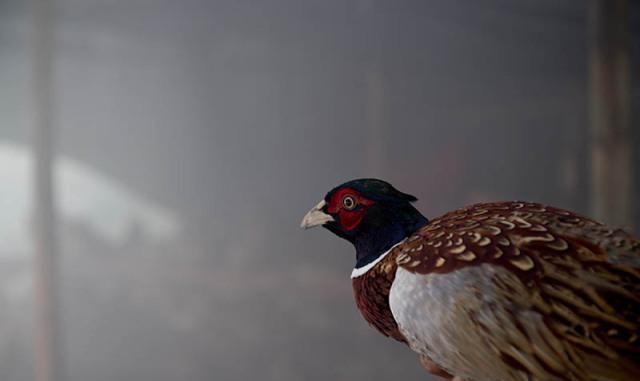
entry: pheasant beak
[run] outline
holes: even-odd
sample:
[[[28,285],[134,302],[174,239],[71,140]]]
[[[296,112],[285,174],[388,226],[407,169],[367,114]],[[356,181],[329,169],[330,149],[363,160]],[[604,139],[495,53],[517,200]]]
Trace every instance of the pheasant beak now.
[[[325,224],[326,223],[335,220],[332,216],[323,212],[322,209],[325,207],[326,203],[323,199],[313,208],[305,215],[301,223],[301,228],[307,229]]]

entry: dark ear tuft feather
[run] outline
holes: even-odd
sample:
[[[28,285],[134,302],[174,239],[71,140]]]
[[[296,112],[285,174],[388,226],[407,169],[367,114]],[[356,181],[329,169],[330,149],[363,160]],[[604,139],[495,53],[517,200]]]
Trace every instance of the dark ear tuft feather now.
[[[406,197],[406,200],[410,202],[415,202],[419,200],[415,197],[415,196],[407,194],[403,194],[405,193],[402,194]]]

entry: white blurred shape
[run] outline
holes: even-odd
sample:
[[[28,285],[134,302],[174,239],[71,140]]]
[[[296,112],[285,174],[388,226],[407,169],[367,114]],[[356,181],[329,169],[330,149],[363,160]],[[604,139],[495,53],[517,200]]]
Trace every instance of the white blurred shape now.
[[[60,222],[69,221],[80,221],[90,226],[98,236],[114,244],[122,242],[134,224],[151,240],[160,240],[169,239],[177,234],[181,225],[176,216],[168,210],[145,200],[115,181],[78,162],[68,158],[59,157],[54,166],[57,206]],[[32,212],[32,156],[27,149],[12,143],[0,141],[0,254],[28,252],[30,245],[30,216]]]

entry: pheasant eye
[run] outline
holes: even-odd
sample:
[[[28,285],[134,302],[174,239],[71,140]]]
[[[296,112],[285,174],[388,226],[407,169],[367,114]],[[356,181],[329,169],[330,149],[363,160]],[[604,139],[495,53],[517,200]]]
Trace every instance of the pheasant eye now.
[[[352,210],[355,208],[356,204],[354,197],[350,196],[345,196],[343,199],[343,206],[348,210]]]

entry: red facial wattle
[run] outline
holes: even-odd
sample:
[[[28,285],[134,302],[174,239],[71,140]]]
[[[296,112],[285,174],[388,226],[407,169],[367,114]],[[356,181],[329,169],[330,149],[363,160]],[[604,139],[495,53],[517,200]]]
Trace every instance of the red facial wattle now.
[[[352,231],[359,225],[364,217],[366,210],[375,202],[362,196],[355,190],[351,188],[342,188],[334,192],[328,202],[327,212],[333,216],[337,216],[337,220],[341,227],[346,231]],[[351,196],[355,202],[355,207],[351,210],[347,209],[344,204],[344,198]]]

